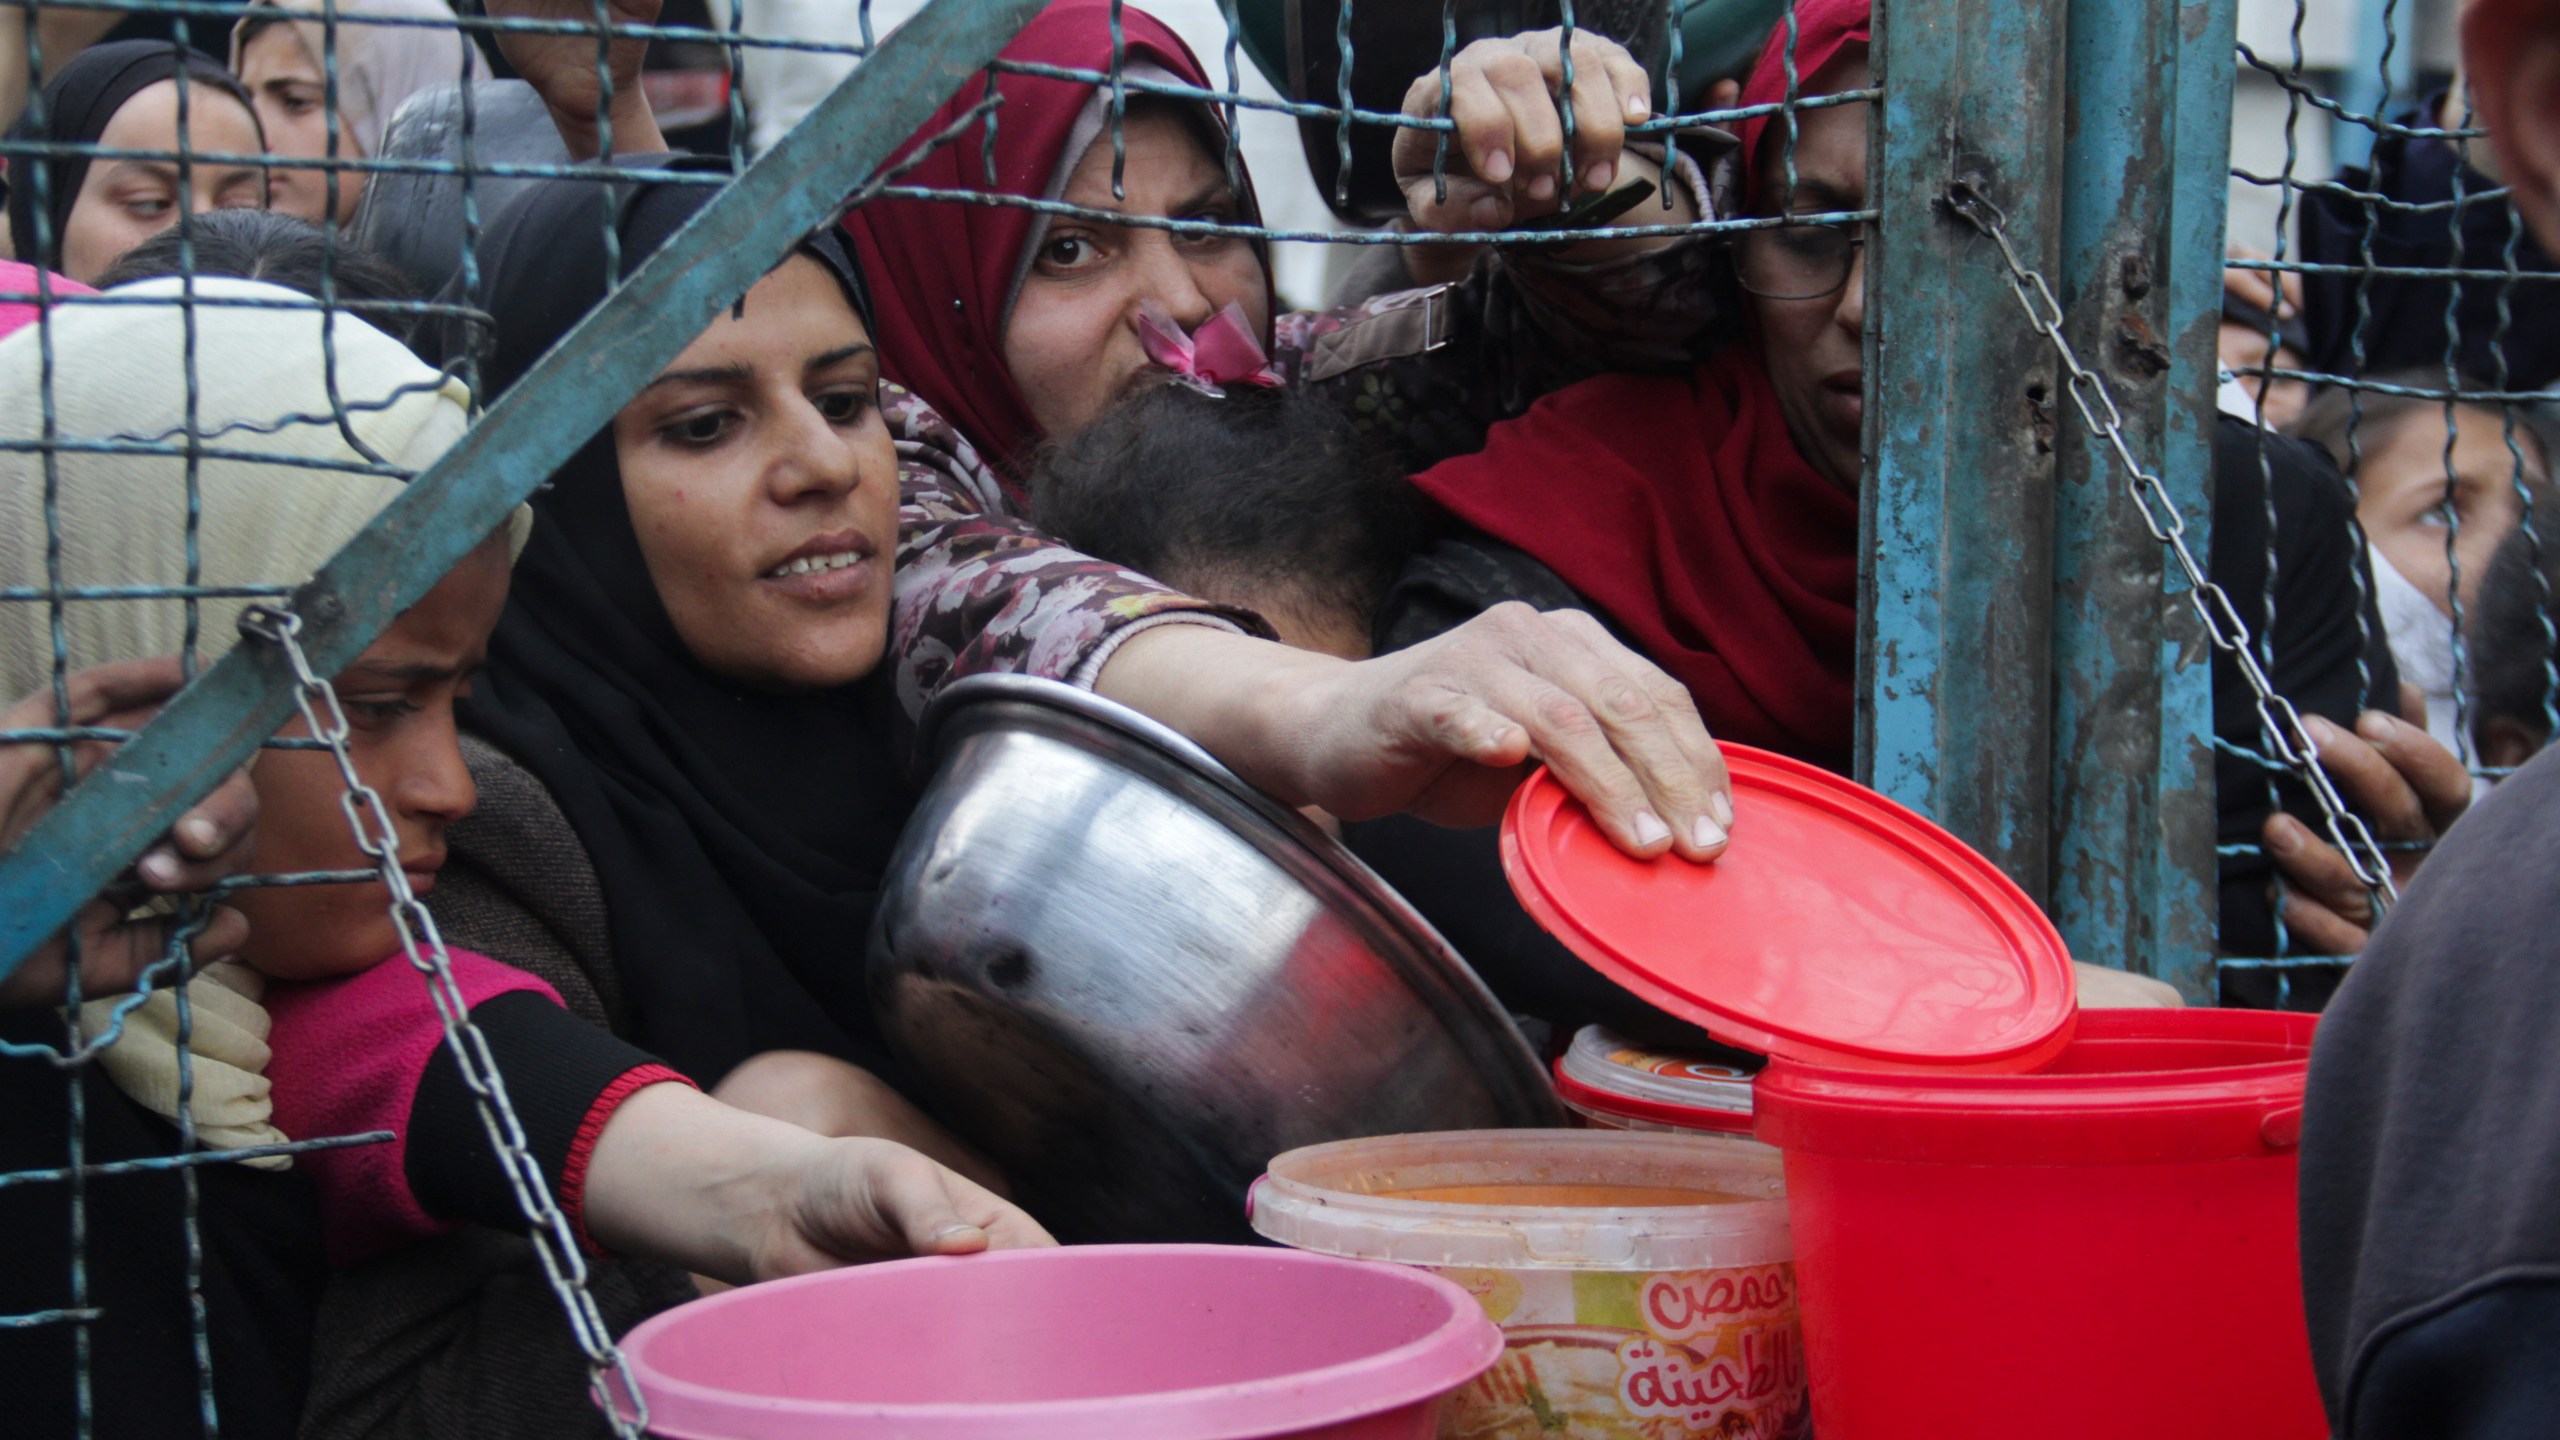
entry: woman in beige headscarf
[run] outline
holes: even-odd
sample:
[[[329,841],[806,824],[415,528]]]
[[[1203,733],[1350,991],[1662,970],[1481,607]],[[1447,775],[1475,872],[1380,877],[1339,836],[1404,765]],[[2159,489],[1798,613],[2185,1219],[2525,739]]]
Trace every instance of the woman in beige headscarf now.
[[[83,1132],[96,1159],[166,1154],[140,1111],[189,1119],[213,1150],[382,1130],[394,1143],[302,1152],[287,1176],[216,1166],[204,1175],[205,1299],[225,1434],[286,1436],[301,1402],[291,1375],[238,1388],[262,1364],[297,1373],[312,1339],[311,1231],[334,1264],[353,1264],[465,1223],[519,1228],[515,1175],[486,1161],[469,1087],[433,1076],[450,1017],[408,965],[380,881],[249,890],[233,897],[252,922],[242,965],[217,965],[185,985],[193,1025],[183,1038],[169,994],[83,1006],[76,1027],[130,1107],[92,1096]],[[198,277],[191,321],[178,279],[113,288],[106,299],[168,303],[64,306],[46,328],[0,342],[0,586],[300,586],[464,431],[464,390],[361,321],[319,312],[276,286]],[[570,1228],[606,1247],[736,1284],[868,1259],[1050,1242],[1029,1216],[917,1152],[882,1139],[828,1137],[721,1103],[651,1057],[575,1015],[532,973],[455,948],[448,989],[479,1034],[473,1048],[508,1075],[534,1160]],[[339,753],[371,790],[413,891],[430,892],[448,849],[444,832],[476,803],[454,716],[498,620],[531,513],[520,508],[332,678],[349,729]],[[152,1183],[125,1179],[90,1196],[92,1297],[108,1297],[92,1348],[119,1383],[95,1386],[100,1434],[175,1434],[198,1413],[184,1328],[135,1289],[172,1278],[175,1257],[149,1242],[176,1229],[114,1206]],[[191,638],[187,603],[160,598],[0,603],[0,688],[30,689],[67,666],[184,648]],[[254,763],[262,870],[370,869],[350,829],[338,761],[303,749],[268,749]],[[59,1186],[0,1187],[0,1315],[74,1305]],[[64,1165],[62,1086],[95,1072],[0,1053],[0,1172]],[[0,1328],[0,1385],[18,1433],[65,1433],[66,1362],[50,1365]],[[193,638],[206,658],[230,647],[244,598],[199,597]],[[0,1010],[0,1039],[58,1044],[59,1020]],[[260,1227],[260,1248],[235,1268],[221,1236]],[[289,1201],[307,1180],[317,1215],[296,1234]],[[187,442],[171,454],[131,448],[133,442]]]
[[[376,155],[384,131],[403,103],[421,90],[483,77],[485,69],[469,40],[453,27],[454,13],[443,0],[364,0],[331,24],[322,18],[319,0],[257,0],[232,33],[231,69],[251,91],[272,154],[289,158],[359,160]],[[271,169],[271,207],[318,223],[332,213],[342,225],[352,217],[368,176],[365,170],[283,166]],[[338,83],[336,148],[331,150],[326,62],[334,46]],[[377,17],[444,23],[370,24]],[[329,190],[332,174],[336,181],[334,211]]]
[[[404,471],[422,469],[462,435],[468,393],[379,331],[341,314],[327,332],[316,309],[257,308],[305,298],[274,286],[206,277],[195,280],[193,425],[188,419],[188,347],[178,279],[120,287],[120,298],[170,297],[169,306],[78,307],[55,315],[50,386],[34,326],[0,343],[0,394],[32,400],[49,387],[59,440],[175,441],[192,429],[203,445],[226,453],[196,461],[198,586],[295,586],[306,580],[403,488],[364,452]],[[59,534],[63,586],[184,585],[187,575],[187,461],[182,457],[69,449],[55,452],[49,525],[45,456],[17,449],[0,452],[0,586],[48,586],[48,533]],[[260,977],[239,960],[222,960],[193,981],[195,1070],[192,1108],[202,1141],[215,1149],[272,1143]],[[126,996],[85,1004],[80,1029],[94,1043],[122,1022],[126,1036],[100,1056],[116,1083],[145,1108],[174,1119],[177,1104],[176,1005],[165,991],[140,1004]],[[186,649],[191,618],[182,599],[68,601],[60,611],[67,670]],[[51,687],[55,663],[50,604],[0,602],[0,697],[33,694]],[[193,617],[197,657],[206,664],[232,648],[246,597],[199,599]],[[42,407],[17,402],[0,411],[0,440],[25,442],[42,436]],[[330,420],[329,369],[347,406],[344,426]],[[519,510],[513,529],[519,544],[530,514]]]

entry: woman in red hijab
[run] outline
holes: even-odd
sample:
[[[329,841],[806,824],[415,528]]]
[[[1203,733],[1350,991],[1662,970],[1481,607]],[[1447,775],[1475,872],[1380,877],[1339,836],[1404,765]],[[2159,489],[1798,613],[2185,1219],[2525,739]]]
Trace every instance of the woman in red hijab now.
[[[1414,639],[1406,614],[1444,608],[1470,571],[1518,576],[1521,559],[1538,566],[1688,687],[1712,733],[1847,771],[1851,760],[1855,650],[1863,280],[1861,226],[1851,223],[1743,232],[1733,256],[1746,297],[1747,335],[1686,376],[1605,375],[1550,395],[1519,419],[1495,426],[1482,452],[1439,464],[1416,481],[1436,503],[1498,546],[1453,542],[1411,574],[1379,627],[1395,641]],[[1744,191],[1754,216],[1825,214],[1864,208],[1867,105],[1857,104],[1798,111],[1791,140],[1783,117],[1762,117],[1737,124]],[[1866,87],[1869,0],[1801,0],[1797,7],[1796,94],[1819,95]],[[1745,108],[1788,98],[1783,28],[1772,39],[1739,97]]]
[[[1270,381],[1320,382],[1404,335],[1401,350],[1472,368],[1451,392],[1482,391],[1500,409],[1413,465],[1474,443],[1483,423],[1523,408],[1535,394],[1616,363],[1689,364],[1688,342],[1714,317],[1701,246],[1650,239],[1589,243],[1556,257],[1489,262],[1468,285],[1424,308],[1418,292],[1371,302],[1354,315],[1282,317],[1259,241],[1109,224],[1014,206],[896,197],[855,208],[843,223],[877,289],[879,332],[889,375],[950,419],[1015,484],[1025,452],[1045,436],[1071,434],[1165,365],[1145,347],[1139,317],[1148,305],[1188,332],[1233,306],[1241,330],[1268,351]],[[992,131],[969,113],[986,98],[987,76],[972,79],[920,130],[900,159],[955,130],[900,177],[904,185],[1051,200],[1138,216],[1251,224],[1260,218],[1240,161],[1230,184],[1225,135],[1214,106],[1128,91],[1116,195],[1109,87],[1007,71],[994,80],[1002,103]],[[1428,140],[1399,154],[1420,225],[1444,231],[1495,227],[1560,208],[1561,131],[1553,92],[1561,88],[1555,32],[1477,42],[1452,60],[1451,199],[1434,199]],[[1660,173],[1639,148],[1621,149],[1624,123],[1649,114],[1649,80],[1621,48],[1584,30],[1575,39],[1576,189],[1589,191]],[[1101,73],[1115,56],[1109,0],[1061,0],[1033,20],[1001,54],[1008,61]],[[1215,88],[1179,36],[1140,9],[1122,8],[1118,56],[1129,78]],[[1696,218],[1694,167],[1687,167],[1674,210],[1640,209],[1628,223]],[[1438,70],[1416,81],[1407,113],[1437,113]],[[1516,336],[1529,362],[1482,340]],[[1375,319],[1356,342],[1345,330]]]
[[[1502,598],[1589,609],[1689,689],[1711,734],[1847,771],[1852,763],[1864,304],[1862,226],[1841,223],[1745,231],[1732,252],[1747,304],[1745,338],[1684,377],[1605,376],[1558,392],[1493,432],[1481,453],[1434,466],[1416,484],[1477,535],[1444,543],[1409,567],[1376,627],[1387,644],[1409,643]],[[2360,717],[2375,672],[2356,624],[2362,546],[2345,544],[2352,504],[2337,476],[2271,449],[2263,467],[2256,435],[2218,433],[2211,573],[2234,596],[2266,596],[2265,634],[2278,691],[2337,738],[2322,744],[2352,802],[2378,817],[2416,816],[2438,780],[2465,784],[2460,767],[2418,732],[2380,715]],[[2217,782],[2223,862],[2220,939],[2235,953],[2267,954],[2274,944],[2269,872],[2281,870],[2293,943],[2349,948],[2362,934],[2334,920],[2345,865],[2310,826],[2280,810],[2248,761],[2225,755]],[[1750,215],[1817,215],[1866,209],[1867,104],[1798,111],[1792,137],[1778,114],[1737,125]],[[1868,88],[1868,0],[1799,0],[1796,93],[1811,96]],[[2255,708],[2236,666],[2214,658],[2215,733],[2236,748],[2261,744]],[[1772,39],[1738,98],[1745,108],[1787,97],[1782,31]],[[2357,757],[2359,726],[2390,741]],[[2240,847],[2264,838],[2263,860]]]

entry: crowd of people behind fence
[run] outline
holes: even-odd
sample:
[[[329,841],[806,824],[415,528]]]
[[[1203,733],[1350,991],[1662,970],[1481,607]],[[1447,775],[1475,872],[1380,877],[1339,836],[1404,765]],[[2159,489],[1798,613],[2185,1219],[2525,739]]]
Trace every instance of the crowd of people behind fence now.
[[[1408,115],[1456,122],[1444,154],[1417,128],[1392,148],[1412,231],[1495,231],[1640,182],[1648,198],[1618,221],[1529,244],[1387,251],[1325,309],[1285,309],[1264,241],[1246,234],[1116,223],[1114,215],[1254,227],[1262,215],[1214,104],[1068,78],[1081,71],[1215,89],[1193,50],[1140,6],[1056,0],[1004,49],[1030,69],[970,79],[898,151],[902,182],[1065,206],[874,198],[800,241],[333,681],[353,769],[381,798],[409,887],[424,898],[615,1331],[710,1288],[885,1256],[1044,1244],[1033,1177],[1003,1175],[948,1129],[873,1020],[857,956],[913,795],[915,718],[964,675],[1024,673],[1090,689],[1184,732],[1261,790],[1315,811],[1442,930],[1525,1026],[1705,1042],[1565,953],[1509,897],[1490,823],[1530,762],[1549,764],[1629,854],[1700,864],[1749,839],[1715,743],[1749,743],[1847,772],[1856,705],[1866,305],[1868,151],[1876,106],[1767,107],[1871,86],[1869,0],[1813,0],[1703,102],[1745,118],[1668,142],[1627,132],[1654,112],[1654,78],[1603,34],[1539,31],[1401,58]],[[359,17],[258,0],[235,23],[116,10],[0,12],[0,107],[10,107],[0,389],[0,587],[202,586],[197,595],[0,604],[0,729],[132,726],[239,639],[245,588],[306,581],[723,190],[731,160],[671,145],[641,81],[646,42],[526,29],[461,32],[444,0],[367,0]],[[600,1431],[577,1353],[381,882],[237,889],[201,912],[176,903],[229,874],[368,869],[329,753],[266,749],[0,986],[0,1041],[95,1055],[79,1065],[0,1053],[0,1173],[154,1156],[190,1141],[255,1158],[109,1185],[0,1187],[0,1316],[70,1307],[72,1206],[85,1206],[86,1359],[72,1325],[0,1329],[0,1389],[29,1433],[66,1433],[83,1402],[104,1434],[186,1433],[201,1413],[199,1334],[227,1435],[556,1436]],[[2452,98],[2429,96],[2301,215],[2298,275],[2236,248],[2225,301],[2209,556],[2341,791],[2392,849],[2418,913],[2448,913],[2428,852],[2482,795],[2511,832],[2556,723],[2554,421],[2534,393],[2560,379],[2557,235],[2522,228],[2552,174],[2502,174]],[[2212,672],[2224,953],[2350,955],[2394,937],[2301,786],[2269,780],[2258,709],[2228,656]],[[2352,1236],[2311,1284],[2344,1284],[2322,1357],[2334,1415],[2350,1411],[2394,1311],[2357,1286]],[[460,179],[369,159],[462,160],[455,87],[472,86],[475,156],[616,164],[622,176]],[[0,848],[48,810],[65,776],[51,744],[0,744]],[[2177,1004],[2164,984],[2081,966],[2083,1004]],[[487,16],[587,20],[588,0],[483,0]],[[201,967],[136,994],[182,924]],[[1619,232],[1739,216],[1781,222],[1722,235]],[[379,1129],[392,1143],[290,1153],[275,1146]],[[2560,99],[2506,92],[2548,141]],[[2351,1125],[2320,1156],[2380,1166]]]

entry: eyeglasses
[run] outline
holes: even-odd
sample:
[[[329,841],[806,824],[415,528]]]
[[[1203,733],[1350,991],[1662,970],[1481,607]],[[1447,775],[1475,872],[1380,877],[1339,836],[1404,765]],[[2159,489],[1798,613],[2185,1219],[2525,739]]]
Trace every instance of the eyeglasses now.
[[[1731,241],[1737,278],[1744,291],[1767,300],[1808,300],[1829,297],[1845,287],[1865,238],[1863,224],[1828,224],[1794,224],[1742,232]]]

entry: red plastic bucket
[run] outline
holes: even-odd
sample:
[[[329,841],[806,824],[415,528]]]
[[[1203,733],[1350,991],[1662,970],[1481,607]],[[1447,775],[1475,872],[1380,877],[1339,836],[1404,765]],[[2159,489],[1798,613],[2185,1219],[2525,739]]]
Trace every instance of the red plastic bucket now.
[[[1258,1247],[1158,1245],[1022,1250],[861,1266],[737,1289],[645,1321],[624,1343],[656,1437],[677,1440],[1245,1440],[1431,1440],[1445,1397],[1485,1370],[1501,1352],[1501,1334],[1468,1291],[1420,1270]]]
[[[2037,1073],[2000,1075],[1855,1072],[1773,1061],[1757,1081],[1758,1137],[1784,1150],[1815,1428],[1824,1440],[2316,1440],[2327,1433],[2309,1357],[2299,1281],[2295,1190],[2301,1106],[2315,1016],[2243,1010],[2085,1011],[2069,1044]]]

